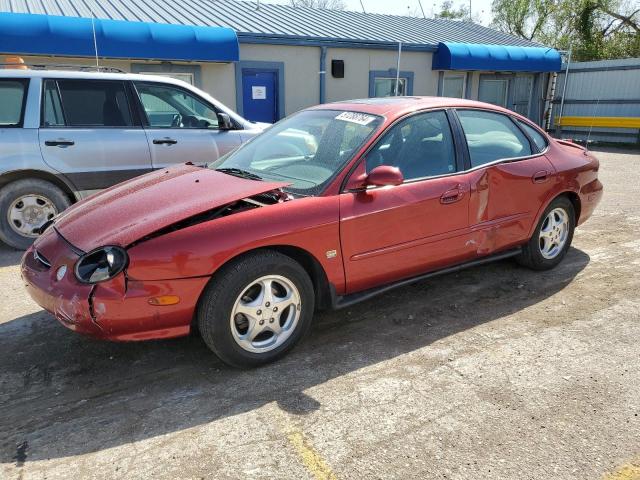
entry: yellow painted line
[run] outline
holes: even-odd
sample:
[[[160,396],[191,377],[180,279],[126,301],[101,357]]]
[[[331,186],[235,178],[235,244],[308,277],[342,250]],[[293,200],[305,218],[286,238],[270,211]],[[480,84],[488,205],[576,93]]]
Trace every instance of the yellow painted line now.
[[[635,462],[627,464],[623,466],[613,473],[608,474],[604,476],[604,480],[640,480],[640,459],[637,463]]]
[[[313,447],[300,430],[293,430],[288,433],[287,438],[296,451],[302,462],[316,480],[337,480],[336,476],[320,455],[315,451]]]
[[[561,126],[588,127],[628,128],[640,128],[640,117],[611,117],[565,116],[561,118],[557,117],[555,119],[555,124]]]

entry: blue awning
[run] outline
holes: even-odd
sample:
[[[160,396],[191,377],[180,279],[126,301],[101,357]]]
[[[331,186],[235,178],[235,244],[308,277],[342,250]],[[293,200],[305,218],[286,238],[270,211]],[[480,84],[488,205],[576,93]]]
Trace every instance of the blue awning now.
[[[433,56],[432,69],[437,70],[464,70],[487,71],[516,71],[539,72],[556,72],[561,70],[561,58],[559,52],[553,48],[539,47],[529,47],[445,42],[447,43],[439,43],[437,51]]]
[[[96,42],[99,56],[109,58],[156,60],[230,62],[239,60],[239,47],[235,31],[228,28],[178,25],[99,19],[94,19]],[[0,13],[0,53],[31,55],[50,55],[74,57],[95,57],[92,20],[88,18],[54,16],[34,14]]]

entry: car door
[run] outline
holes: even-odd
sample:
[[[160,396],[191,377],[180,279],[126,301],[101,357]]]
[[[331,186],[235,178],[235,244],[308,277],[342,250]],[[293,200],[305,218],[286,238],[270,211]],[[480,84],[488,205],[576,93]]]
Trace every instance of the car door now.
[[[510,248],[526,241],[538,210],[547,197],[555,172],[553,165],[545,156],[542,148],[529,138],[509,115],[480,109],[458,109],[457,113],[468,147],[470,166],[470,224],[473,231],[473,241],[480,256]]]
[[[154,82],[140,82],[134,82],[144,115],[145,128],[149,145],[153,167],[161,168],[190,161],[197,165],[211,162],[232,150],[241,144],[240,131],[219,129],[217,111],[215,107],[193,93],[179,86]]]
[[[42,114],[39,136],[40,149],[44,160],[50,167],[66,176],[82,196],[152,170],[150,154],[144,130],[133,114],[126,82],[114,80],[72,79],[47,79],[43,81],[42,100]]]
[[[404,183],[398,186],[372,188],[356,191],[346,191],[340,195],[340,231],[348,293],[362,290],[454,263],[463,261],[474,254],[468,245],[468,225],[469,185],[465,174],[458,172],[460,165],[457,147],[447,113],[443,110],[418,113],[406,118],[389,128],[351,175],[358,176],[380,165],[398,166],[404,177]]]

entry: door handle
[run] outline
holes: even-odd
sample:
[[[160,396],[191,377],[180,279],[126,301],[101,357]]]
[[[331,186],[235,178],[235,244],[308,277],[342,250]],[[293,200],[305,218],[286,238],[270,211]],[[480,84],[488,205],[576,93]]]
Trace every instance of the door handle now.
[[[76,143],[75,142],[70,140],[64,140],[60,139],[62,140],[47,140],[44,142],[46,146],[56,146],[61,147],[72,146]]]
[[[548,179],[549,172],[545,170],[543,170],[536,172],[532,177],[533,184],[534,183],[543,183],[547,181]]]
[[[161,144],[172,145],[177,144],[177,140],[168,138],[163,138],[165,139],[153,139],[153,144],[159,145]]]
[[[464,197],[465,190],[460,184],[455,187],[443,193],[440,198],[440,203],[445,204],[451,204],[456,202],[460,200]]]

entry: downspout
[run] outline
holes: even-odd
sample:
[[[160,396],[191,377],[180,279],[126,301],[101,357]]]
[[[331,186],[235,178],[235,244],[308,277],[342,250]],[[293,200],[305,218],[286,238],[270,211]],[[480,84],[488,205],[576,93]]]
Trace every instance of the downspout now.
[[[322,104],[326,102],[326,64],[327,46],[320,46],[320,52],[319,89],[319,103]]]
[[[562,127],[561,123],[564,112],[564,108],[565,98],[569,76],[569,72],[571,64],[572,50],[571,45],[568,54],[568,59],[565,71],[563,87],[561,100],[559,109],[558,124],[559,125],[555,125],[557,134],[560,135],[561,133]]]
[[[402,42],[398,42],[398,49],[397,64],[396,73],[395,92],[395,96],[398,96],[399,87],[400,71],[401,58],[402,50]]]

